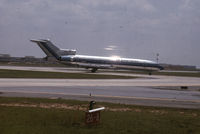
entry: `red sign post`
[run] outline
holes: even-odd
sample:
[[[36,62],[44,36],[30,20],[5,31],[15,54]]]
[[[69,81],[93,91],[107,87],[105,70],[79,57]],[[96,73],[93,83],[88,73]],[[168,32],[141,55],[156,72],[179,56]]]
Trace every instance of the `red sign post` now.
[[[92,124],[90,125],[98,124],[100,121],[100,111],[95,111],[97,112],[93,112],[89,113],[91,112],[86,112],[85,118],[86,116],[85,120],[85,123],[88,125]]]

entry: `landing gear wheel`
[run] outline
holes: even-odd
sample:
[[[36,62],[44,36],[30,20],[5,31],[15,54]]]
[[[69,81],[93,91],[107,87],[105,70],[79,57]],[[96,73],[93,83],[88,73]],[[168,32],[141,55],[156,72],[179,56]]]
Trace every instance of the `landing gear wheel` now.
[[[94,73],[99,69],[96,68],[92,68],[91,72]]]
[[[152,72],[149,72],[149,75],[152,75]]]

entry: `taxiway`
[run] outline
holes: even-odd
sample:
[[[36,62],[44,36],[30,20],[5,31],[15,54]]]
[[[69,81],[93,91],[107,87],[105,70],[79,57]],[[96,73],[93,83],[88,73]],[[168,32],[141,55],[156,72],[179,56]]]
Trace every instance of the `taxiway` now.
[[[58,98],[72,99],[83,100],[92,100],[109,102],[140,105],[155,106],[175,107],[188,108],[200,108],[200,78],[188,77],[161,76],[153,76],[123,73],[103,72],[98,73],[101,74],[124,75],[138,76],[141,78],[133,79],[117,79],[107,80],[101,79],[97,80],[85,79],[25,79],[8,79],[0,78],[0,96],[6,96],[29,97],[35,97]],[[70,72],[72,70],[74,73],[73,69],[69,70],[61,68],[44,68],[32,68],[38,71],[44,70],[49,71],[66,71]],[[31,68],[22,67],[23,68],[31,70]],[[84,73],[82,69],[77,71]],[[187,87],[187,89],[183,89],[180,87]]]

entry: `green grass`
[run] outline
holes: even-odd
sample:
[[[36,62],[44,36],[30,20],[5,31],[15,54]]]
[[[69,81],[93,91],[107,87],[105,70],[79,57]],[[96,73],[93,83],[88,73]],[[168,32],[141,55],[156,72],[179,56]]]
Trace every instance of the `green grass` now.
[[[152,72],[152,75],[159,75],[172,76],[187,77],[200,77],[200,72]],[[138,74],[144,74],[149,75],[149,72],[141,71],[118,71],[119,73],[123,73]],[[112,72],[114,71],[109,71]]]
[[[175,76],[188,77],[200,77],[200,72],[196,73],[186,72],[153,72],[152,75],[162,75],[171,76]]]
[[[34,108],[32,107],[0,106],[0,133],[5,134],[46,134],[64,134],[68,133],[79,134],[93,134],[91,133],[100,134],[128,134],[126,133],[142,134],[199,134],[200,130],[200,110],[181,109],[169,108],[148,107],[128,105],[105,103],[97,103],[97,107],[101,106],[105,106],[107,110],[103,111],[101,114],[101,123],[96,126],[86,126],[84,123],[84,111],[73,110],[59,109],[54,108],[48,109],[36,107]],[[74,105],[87,106],[88,102],[77,101],[57,99],[54,100],[50,99],[22,98],[12,98],[0,97],[0,104],[4,103],[10,104],[14,103],[29,104],[41,104],[39,103],[53,104],[57,103],[66,104],[74,106]],[[120,109],[129,108],[129,111],[110,111],[111,108],[116,109]]]
[[[110,75],[103,75],[97,74],[79,73],[72,73],[54,72],[36,71],[30,71],[18,70],[14,70],[0,69],[0,78],[53,78],[70,79],[128,79],[137,78],[135,77],[128,76]]]

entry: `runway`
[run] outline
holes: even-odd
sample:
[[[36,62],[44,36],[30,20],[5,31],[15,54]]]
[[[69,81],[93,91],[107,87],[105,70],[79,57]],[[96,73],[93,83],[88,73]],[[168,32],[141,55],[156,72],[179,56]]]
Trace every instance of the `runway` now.
[[[184,77],[163,76],[147,76],[146,78],[144,74],[142,78],[132,79],[11,79],[0,79],[0,87],[10,87],[29,86],[29,87],[36,86],[42,86],[40,87],[49,86],[55,87],[72,86],[87,86],[91,87],[102,86],[120,86],[124,87],[129,86],[137,86],[150,87],[154,87],[163,86],[161,87],[170,86],[168,87],[177,86],[200,86],[200,78]]]
[[[6,96],[29,97],[34,97],[57,98],[73,99],[82,100],[92,100],[117,103],[130,104],[153,106],[175,107],[186,108],[196,108],[200,109],[200,78],[186,77],[160,76],[153,76],[133,74],[123,74],[123,75],[140,76],[140,78],[136,79],[125,79],[107,80],[101,79],[97,80],[85,79],[77,80],[79,79],[3,79],[5,78],[0,79],[0,96]],[[121,73],[105,73],[107,74],[122,75]],[[183,89],[180,87],[188,87],[188,89]],[[98,74],[104,74],[105,72],[101,72]],[[57,70],[53,67],[54,71]],[[59,68],[59,70],[64,70],[62,69]]]
[[[0,79],[0,92],[4,93],[0,95],[3,96],[37,97],[56,98],[76,99],[81,100],[89,100],[93,99],[97,101],[102,101],[118,103],[143,105],[152,106],[180,107],[187,108],[200,108],[200,93],[198,84],[194,82],[198,80],[192,80],[193,86],[189,87],[189,90],[180,90],[180,87],[177,85],[182,85],[186,86],[186,83],[182,82],[176,82],[171,83],[172,86],[168,87],[171,84],[169,82],[164,83],[164,79],[162,83],[157,83],[159,79],[143,79],[121,80],[80,80],[64,79],[66,80],[60,79]],[[176,88],[178,90],[172,90],[172,88]]]

